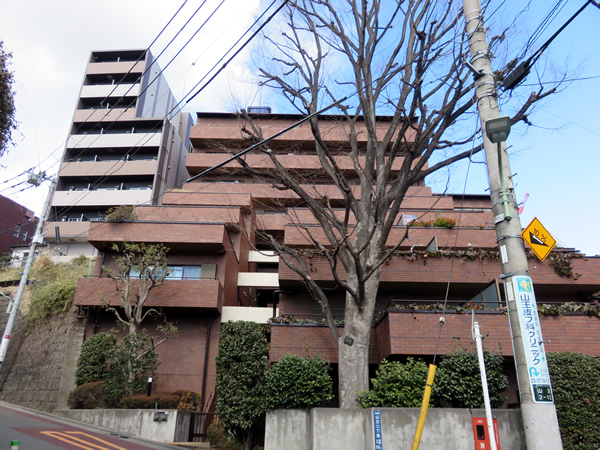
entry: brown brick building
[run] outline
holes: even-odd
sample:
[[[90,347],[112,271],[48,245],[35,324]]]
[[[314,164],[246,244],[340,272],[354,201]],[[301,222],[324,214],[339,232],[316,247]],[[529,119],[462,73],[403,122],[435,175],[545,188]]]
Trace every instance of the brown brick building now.
[[[138,219],[130,223],[91,223],[88,239],[99,251],[94,277],[79,280],[75,302],[88,315],[87,333],[113,328],[115,318],[102,311],[101,305],[114,289],[112,281],[104,275],[103,266],[110,266],[116,255],[109,249],[113,243],[128,239],[135,242],[162,243],[170,248],[168,264],[183,274],[187,270],[196,275],[167,280],[163,286],[153,291],[148,305],[161,309],[179,327],[179,336],[159,347],[162,363],[158,374],[160,390],[179,388],[201,391],[209,404],[214,400],[215,369],[214,364],[221,322],[232,319],[265,322],[275,314],[281,318],[270,325],[270,359],[274,362],[287,353],[317,354],[337,364],[337,348],[328,328],[318,322],[323,318],[318,305],[307,293],[301,278],[269,251],[267,244],[256,237],[257,231],[266,230],[290,247],[309,248],[305,229],[318,237],[321,231],[304,203],[289,191],[244,174],[236,161],[164,194],[160,205],[138,206],[135,210]],[[495,231],[489,195],[439,195],[423,184],[412,186],[402,207],[402,215],[390,234],[390,246],[401,237],[415,218],[421,220],[409,228],[408,237],[383,269],[370,345],[370,362],[374,368],[383,358],[398,359],[413,355],[429,360],[437,345],[440,315],[435,305],[443,302],[450,282],[446,320],[440,335],[439,354],[446,354],[471,341],[471,316],[460,311],[468,301],[485,308],[477,313],[488,350],[498,350],[511,361],[512,351],[507,315],[502,311],[503,299]],[[530,268],[539,303],[593,302],[600,287],[600,259],[558,249],[569,256],[574,277],[559,276],[551,265],[531,258]],[[192,152],[187,155],[187,170],[193,176],[226,160],[232,153],[250,146],[237,115],[200,113],[191,131]],[[336,187],[313,175],[320,169],[309,126],[305,124],[276,139],[269,146],[278,153],[280,163],[306,177],[308,189],[343,210],[343,199]],[[600,357],[600,319],[581,313],[564,313],[559,316],[544,316],[541,320],[547,351],[576,351]],[[337,287],[326,260],[316,254],[310,263],[311,277],[327,287],[334,314],[343,314],[344,293]],[[338,117],[323,117],[323,139],[339,146],[338,166],[349,174],[355,169],[344,151],[345,127]],[[268,114],[253,117],[267,137],[299,120],[300,116]],[[245,163],[269,171],[270,161],[259,152],[245,155]],[[421,226],[440,217],[456,224],[450,227]],[[514,366],[507,362],[506,370],[514,376]]]

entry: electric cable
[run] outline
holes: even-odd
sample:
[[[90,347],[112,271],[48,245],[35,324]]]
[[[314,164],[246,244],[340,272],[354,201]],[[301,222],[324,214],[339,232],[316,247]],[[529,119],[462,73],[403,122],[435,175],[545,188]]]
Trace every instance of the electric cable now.
[[[204,85],[194,96],[198,95],[200,91],[206,87],[211,82],[215,79],[216,75],[226,67],[228,63],[232,61],[234,57],[238,55],[241,50],[256,36],[258,32],[264,28],[287,2],[289,0],[285,0],[285,2],[260,26],[258,30],[249,37],[240,49],[234,53],[217,73],[207,82]],[[82,200],[91,191],[88,191],[73,202],[75,203],[59,210],[55,214],[55,216],[64,215],[65,212],[76,206],[77,202]],[[126,155],[133,155],[142,148],[143,144],[141,143],[142,137],[138,143],[127,151]],[[258,22],[271,7],[276,2],[274,1],[259,18],[254,21],[254,22],[242,36],[245,36]],[[163,120],[170,120],[169,115],[176,111],[181,103],[181,100],[166,114]],[[93,184],[97,186],[108,178],[112,174],[110,173],[103,176]],[[187,92],[192,92],[197,87],[199,83],[198,83]],[[237,42],[226,52],[226,55],[234,48]],[[110,170],[116,167],[116,165],[123,161],[117,161]],[[148,132],[158,129],[159,127],[155,126]],[[137,147],[137,150],[131,151]],[[147,138],[151,140],[151,136]]]
[[[454,255],[451,255],[450,260],[450,266],[448,278],[442,311],[442,314],[439,320],[438,334],[434,352],[432,365],[436,366],[436,360],[439,348],[443,326],[445,322],[445,317],[448,299],[452,278],[454,261],[455,259]],[[462,201],[463,206],[466,193],[467,184],[471,165],[471,159],[469,156],[467,167],[461,202]],[[455,237],[454,248],[456,249],[460,227],[460,221],[462,216],[463,208],[459,212]],[[474,149],[474,141],[473,143],[472,152]]]

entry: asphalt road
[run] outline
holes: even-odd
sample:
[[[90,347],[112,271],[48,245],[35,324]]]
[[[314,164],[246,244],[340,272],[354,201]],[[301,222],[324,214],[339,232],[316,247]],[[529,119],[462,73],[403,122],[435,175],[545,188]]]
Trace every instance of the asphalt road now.
[[[60,449],[119,450],[174,449],[175,447],[124,436],[119,436],[106,430],[72,421],[9,404],[0,402],[0,450],[11,449],[11,441],[19,441],[19,450],[56,450]]]

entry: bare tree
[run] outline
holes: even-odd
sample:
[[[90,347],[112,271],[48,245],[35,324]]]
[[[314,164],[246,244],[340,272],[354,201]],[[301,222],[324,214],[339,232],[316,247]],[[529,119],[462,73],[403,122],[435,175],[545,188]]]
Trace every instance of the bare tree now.
[[[475,144],[478,131],[473,125],[476,119],[473,95],[473,73],[464,65],[469,51],[461,11],[452,1],[406,0],[397,2],[348,0],[298,0],[290,2],[282,32],[266,35],[265,54],[270,58],[260,70],[264,85],[278,90],[300,114],[311,114],[328,104],[348,97],[337,105],[346,139],[342,149],[331,144],[324,134],[331,129],[331,117],[314,116],[310,121],[315,151],[322,168],[313,179],[286,169],[274,149],[265,144],[259,150],[270,159],[272,170],[259,169],[239,161],[251,175],[293,193],[311,211],[318,228],[303,226],[302,231],[317,251],[328,260],[335,281],[345,292],[345,325],[341,335],[331,313],[328,297],[322,286],[311,277],[306,251],[285,245],[275,236],[263,233],[262,238],[268,241],[287,265],[301,277],[312,296],[319,302],[338,347],[340,407],[353,409],[358,391],[368,389],[368,354],[370,333],[383,264],[402,243],[406,236],[390,245],[388,238],[409,188],[436,171],[479,152],[483,146]],[[511,123],[527,121],[527,113],[534,103],[555,91],[541,88],[517,107]],[[311,186],[316,182],[332,184],[342,194],[344,207],[337,210],[327,196],[317,196]],[[265,137],[252,115],[242,112],[245,133],[257,143]],[[341,169],[340,157],[350,158],[353,171]],[[461,127],[459,122],[471,119],[470,127]]]
[[[126,241],[119,245],[115,244],[112,249],[123,254],[115,259],[116,269],[106,268],[109,277],[115,281],[115,286],[119,299],[119,308],[107,304],[106,308],[114,313],[118,322],[126,326],[130,335],[135,335],[144,319],[152,314],[159,314],[157,310],[145,306],[151,291],[162,285],[168,274],[166,259],[167,248],[161,245],[144,244]],[[159,345],[162,341],[154,345]]]

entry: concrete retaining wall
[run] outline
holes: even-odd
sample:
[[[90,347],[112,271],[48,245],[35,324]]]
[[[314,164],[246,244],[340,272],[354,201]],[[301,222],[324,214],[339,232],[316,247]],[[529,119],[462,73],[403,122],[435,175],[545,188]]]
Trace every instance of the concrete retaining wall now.
[[[266,413],[265,450],[313,450],[338,448],[348,450],[375,450],[373,410],[381,411],[383,450],[411,448],[419,414],[419,409],[407,408],[373,408],[361,410],[345,410],[330,408],[316,408],[307,410],[277,410]],[[475,448],[472,421],[472,417],[485,417],[485,410],[430,408],[427,417],[419,450],[462,450]],[[493,417],[498,420],[501,448],[515,450],[525,448],[525,443],[520,410],[493,410]]]
[[[190,423],[190,412],[178,410],[161,410],[167,413],[167,421],[154,421],[154,410],[133,410],[113,409],[79,410],[62,409],[53,411],[53,414],[70,419],[97,426],[128,435],[161,442],[187,442]]]

